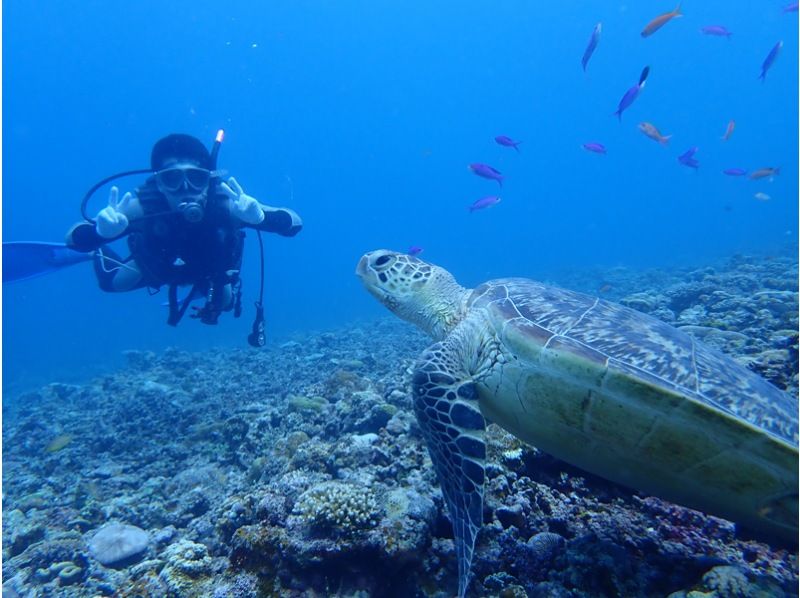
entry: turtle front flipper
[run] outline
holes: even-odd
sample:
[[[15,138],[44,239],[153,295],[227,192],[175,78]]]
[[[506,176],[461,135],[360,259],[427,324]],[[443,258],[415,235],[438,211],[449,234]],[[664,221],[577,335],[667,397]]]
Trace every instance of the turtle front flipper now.
[[[453,525],[459,575],[459,597],[463,597],[466,591],[476,537],[482,523],[486,447],[484,435],[485,421],[478,407],[476,387],[457,358],[452,337],[429,347],[417,362],[413,378],[414,409],[442,489]]]

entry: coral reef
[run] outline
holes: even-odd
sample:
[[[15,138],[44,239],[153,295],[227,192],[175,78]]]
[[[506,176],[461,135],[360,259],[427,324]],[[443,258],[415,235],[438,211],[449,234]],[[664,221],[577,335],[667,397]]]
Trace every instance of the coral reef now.
[[[409,326],[389,317],[332,331],[299,333],[259,352],[242,349],[192,353],[170,349],[162,353],[128,351],[128,367],[80,385],[53,384],[3,401],[3,596],[153,596],[235,598],[278,596],[446,596],[457,584],[452,528],[409,399],[409,369],[430,340]],[[470,595],[549,597],[642,596],[797,596],[798,575],[796,548],[773,545],[738,533],[731,523],[614,485],[567,465],[491,425],[487,431],[488,444],[485,524],[477,540]],[[797,264],[794,258],[740,256],[712,267],[640,272],[619,268],[597,272],[572,272],[553,283],[593,293],[602,285],[604,296],[655,315],[731,355],[787,391],[797,395],[798,347]]]

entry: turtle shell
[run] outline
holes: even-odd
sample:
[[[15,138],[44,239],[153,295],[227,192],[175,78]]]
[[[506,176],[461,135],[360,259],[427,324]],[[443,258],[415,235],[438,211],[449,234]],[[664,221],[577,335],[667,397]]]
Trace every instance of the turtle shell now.
[[[475,289],[468,303],[469,308],[486,308],[491,312],[493,321],[503,330],[502,338],[517,355],[538,359],[541,347],[552,349],[556,357],[571,354],[598,364],[623,378],[645,382],[649,385],[706,405],[729,416],[741,419],[793,445],[798,441],[798,401],[720,352],[711,348],[678,329],[651,316],[612,302],[543,284],[529,279],[511,278],[490,281]]]
[[[525,279],[500,279],[480,285],[466,300],[472,320],[486,323],[488,334],[480,340],[490,356],[474,374],[484,415],[524,440],[572,464],[612,480],[782,537],[796,539],[798,498],[797,401],[733,360],[664,322],[621,305]]]

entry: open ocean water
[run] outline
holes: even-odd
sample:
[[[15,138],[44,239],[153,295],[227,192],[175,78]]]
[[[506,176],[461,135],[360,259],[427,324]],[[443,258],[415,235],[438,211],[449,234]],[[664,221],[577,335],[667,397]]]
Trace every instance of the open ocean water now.
[[[660,319],[714,348],[784,391],[796,465],[798,357],[798,11],[789,2],[628,2],[295,2],[9,2],[3,9],[3,242],[63,242],[68,228],[81,221],[80,200],[93,184],[118,172],[148,168],[152,146],[168,133],[189,133],[211,148],[219,128],[225,131],[217,165],[262,204],[295,210],[304,226],[294,238],[264,233],[266,347],[248,347],[259,291],[259,241],[247,231],[242,269],[242,317],[224,312],[213,327],[186,316],[177,327],[167,326],[167,291],[101,292],[90,262],[76,263],[33,279],[3,284],[3,596],[453,596],[460,582],[450,515],[414,413],[410,372],[431,338],[388,313],[354,275],[361,255],[383,247],[445,267],[467,289],[499,277],[525,277],[615,302]],[[468,596],[796,596],[798,579],[797,546],[735,529],[732,523],[614,484],[554,458],[493,425],[487,429],[483,522],[472,561]],[[108,204],[110,182],[93,194],[86,209],[92,217]],[[123,194],[142,184],[146,174],[114,180]],[[126,255],[124,240],[111,245]]]

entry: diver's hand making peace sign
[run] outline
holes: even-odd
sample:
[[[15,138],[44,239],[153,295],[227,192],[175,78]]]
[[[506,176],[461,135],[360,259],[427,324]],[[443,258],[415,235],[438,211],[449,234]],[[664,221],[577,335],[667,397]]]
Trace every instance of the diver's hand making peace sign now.
[[[130,222],[126,214],[130,209],[134,196],[129,192],[125,193],[121,200],[118,199],[119,191],[116,186],[112,186],[109,195],[109,201],[108,206],[100,211],[96,218],[96,229],[98,234],[102,237],[108,239],[114,238],[124,232]]]
[[[244,193],[243,189],[234,177],[230,177],[227,182],[223,182],[220,186],[221,191],[231,200],[231,212],[244,223],[254,225],[261,223],[265,216],[264,212],[257,200],[250,196]]]

